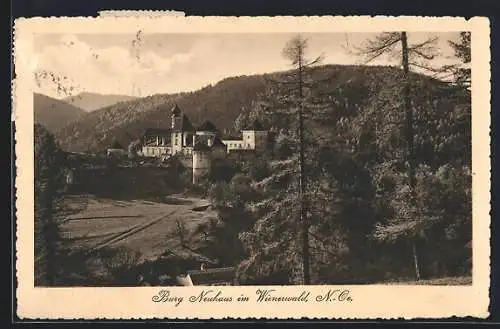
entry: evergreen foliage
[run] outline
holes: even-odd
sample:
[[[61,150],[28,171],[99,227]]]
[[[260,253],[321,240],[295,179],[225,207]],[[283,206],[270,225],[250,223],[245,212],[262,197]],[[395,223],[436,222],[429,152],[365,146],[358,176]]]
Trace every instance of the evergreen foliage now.
[[[407,43],[397,55],[402,57],[403,68],[335,65],[319,66],[317,60],[301,62],[308,43],[299,37],[285,52],[295,68],[290,71],[260,76],[230,78],[196,92],[176,95],[158,95],[123,103],[91,113],[69,125],[58,134],[67,148],[81,149],[87,142],[94,151],[110,144],[114,138],[134,156],[139,146],[138,136],[143,128],[161,125],[170,126],[170,104],[177,103],[198,123],[209,118],[220,131],[237,131],[259,119],[270,131],[269,150],[257,156],[236,160],[214,160],[207,186],[212,205],[219,212],[219,218],[199,226],[191,233],[182,232],[182,237],[191,234],[204,236],[197,251],[225,266],[236,266],[239,284],[342,283],[370,283],[411,277],[426,278],[470,275],[472,266],[472,190],[470,69],[459,66],[442,68],[455,76],[451,83],[412,72],[410,68],[426,66],[425,60],[433,56],[433,39],[417,44]],[[39,126],[35,128],[36,176],[36,276],[41,284],[53,282],[57,248],[53,242],[58,240],[55,222],[52,217],[58,152],[53,137]],[[365,53],[371,59],[399,50],[407,35],[399,32],[384,33],[366,44]],[[470,34],[463,32],[459,42],[449,42],[464,65],[470,62]]]
[[[35,285],[49,286],[56,284],[60,265],[59,261],[60,241],[61,241],[56,214],[58,207],[56,203],[61,181],[61,166],[63,158],[61,153],[57,146],[53,135],[46,130],[42,125],[35,124],[34,129],[34,143],[35,161],[34,165],[35,173],[35,202],[34,206],[35,214],[35,234],[34,238],[35,242]]]
[[[458,86],[409,72],[407,76],[397,68],[356,67],[357,74],[327,71],[319,67],[308,70],[305,82],[318,88],[306,88],[302,102],[306,123],[306,171],[309,182],[307,186],[311,283],[366,283],[414,276],[413,256],[418,249],[420,278],[448,276],[471,275],[471,257],[470,246],[472,230],[471,195],[471,121],[470,92]],[[297,110],[298,96],[287,82],[286,75],[282,75],[279,83],[268,83],[268,87],[251,108],[241,113],[237,122],[250,122],[255,118],[262,119],[275,135],[268,171],[260,175],[250,174],[255,170],[243,170],[255,193],[245,200],[247,210],[256,223],[239,235],[245,249],[245,259],[239,263],[238,277],[241,284],[282,284],[303,282],[301,261],[302,243],[298,218],[299,209],[297,164],[298,160]],[[407,94],[413,114],[414,187],[409,186],[405,98]],[[257,162],[249,164],[261,172]],[[386,75],[379,75],[377,70],[384,70]]]

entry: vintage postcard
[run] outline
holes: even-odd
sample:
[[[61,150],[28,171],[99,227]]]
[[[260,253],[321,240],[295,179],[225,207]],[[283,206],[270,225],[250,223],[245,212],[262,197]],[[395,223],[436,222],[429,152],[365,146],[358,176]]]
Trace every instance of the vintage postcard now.
[[[170,17],[146,16],[127,17],[18,19],[15,23],[14,44],[13,118],[16,130],[16,231],[17,315],[23,319],[302,319],[339,319],[488,317],[490,264],[490,32],[487,18],[419,17]]]

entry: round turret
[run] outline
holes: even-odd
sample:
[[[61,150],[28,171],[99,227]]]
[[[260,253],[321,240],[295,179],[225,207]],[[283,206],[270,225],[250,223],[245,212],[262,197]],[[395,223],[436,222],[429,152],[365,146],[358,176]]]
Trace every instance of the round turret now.
[[[192,158],[193,184],[197,184],[209,175],[211,168],[212,157],[211,150],[209,146],[203,143],[196,143],[193,147]]]
[[[211,144],[212,154],[213,158],[225,158],[227,154],[227,145],[223,143],[220,137],[218,136],[216,136],[213,141],[212,146]]]

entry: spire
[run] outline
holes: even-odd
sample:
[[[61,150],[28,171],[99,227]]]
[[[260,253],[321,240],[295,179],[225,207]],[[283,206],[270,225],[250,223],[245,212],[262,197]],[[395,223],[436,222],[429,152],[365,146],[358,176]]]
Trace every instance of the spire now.
[[[175,104],[171,111],[174,116],[176,116],[180,115],[182,111],[181,110],[177,103],[175,101],[174,105]]]
[[[255,119],[250,125],[246,126],[243,130],[263,131],[265,130],[262,125],[258,119]]]
[[[117,139],[114,139],[110,147],[112,149],[124,149],[122,145],[119,143]]]

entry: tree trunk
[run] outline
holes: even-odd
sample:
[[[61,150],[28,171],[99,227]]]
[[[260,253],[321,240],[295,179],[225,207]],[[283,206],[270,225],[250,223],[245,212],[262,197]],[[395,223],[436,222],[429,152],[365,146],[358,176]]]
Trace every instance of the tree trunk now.
[[[406,31],[401,33],[402,53],[403,79],[404,79],[403,96],[405,111],[405,125],[407,148],[408,174],[410,192],[412,196],[411,200],[408,202],[414,202],[415,176],[415,163],[414,140],[413,117],[413,113],[410,96],[409,76],[409,56]],[[418,253],[415,238],[413,238],[412,245],[412,250],[416,281],[420,281],[420,272],[418,258]]]
[[[303,70],[302,55],[299,55],[299,70],[298,74],[299,82],[299,109],[298,113],[299,129],[299,185],[300,216],[300,221],[302,224],[302,250],[303,272],[303,281],[304,285],[310,284],[310,262],[309,239],[309,224],[307,218],[306,182],[305,170],[304,139],[304,129],[303,106]]]
[[[48,160],[43,165],[47,168],[42,169],[42,173],[41,177],[42,183],[43,212],[42,214],[43,236],[46,254],[45,263],[45,269],[46,283],[49,287],[55,285],[56,267],[56,263],[55,256],[56,258],[55,245],[56,241],[54,233],[56,229],[53,216],[54,189],[51,165]]]

